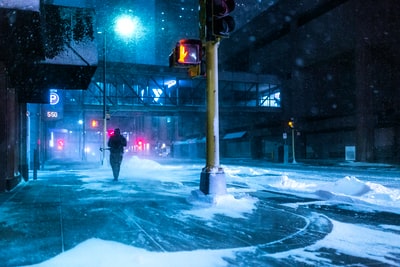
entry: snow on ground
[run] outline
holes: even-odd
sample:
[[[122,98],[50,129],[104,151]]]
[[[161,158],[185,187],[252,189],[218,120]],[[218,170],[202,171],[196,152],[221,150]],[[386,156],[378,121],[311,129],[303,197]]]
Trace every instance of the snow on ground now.
[[[312,265],[313,263],[310,259],[320,262],[322,266],[331,263],[318,256],[321,248],[328,248],[336,250],[337,255],[341,253],[362,258],[367,258],[379,261],[389,265],[396,266],[395,255],[387,252],[395,249],[398,253],[400,250],[399,245],[400,247],[399,235],[392,233],[379,231],[375,229],[371,229],[361,225],[358,225],[343,223],[333,220],[331,220],[333,224],[333,231],[324,238],[313,245],[304,248],[286,251],[281,253],[270,255],[277,258],[291,258],[303,263]],[[323,265],[321,261],[325,261]]]
[[[199,217],[207,221],[212,221],[215,214],[222,214],[236,218],[244,218],[244,214],[254,212],[258,199],[250,196],[249,192],[260,190],[268,190],[302,196],[312,196],[328,203],[337,202],[350,203],[356,209],[364,209],[368,211],[389,211],[400,214],[400,188],[387,187],[375,182],[361,180],[354,176],[346,175],[340,177],[328,178],[315,171],[304,172],[271,170],[267,168],[258,168],[242,166],[224,166],[228,185],[228,195],[216,198],[212,203],[191,197],[187,187],[181,187],[182,194],[188,194],[188,200],[192,205],[192,210],[184,211],[184,215],[190,215]],[[236,252],[245,250],[252,251],[257,247],[252,247],[217,250],[201,250],[174,252],[152,252],[115,242],[93,238],[88,240],[50,260],[34,266],[42,267],[51,266],[83,266],[87,267],[110,266],[149,266],[153,267],[160,266],[186,266],[189,261],[191,267],[229,266],[227,262],[222,258],[233,257]],[[327,259],[321,256],[321,248],[328,248],[356,257],[367,258],[395,266],[398,262],[394,260],[400,253],[400,226],[390,225],[380,225],[373,229],[369,226],[339,222],[331,219],[333,230],[324,238],[311,246],[268,255],[266,257],[291,259],[298,263],[312,264],[316,261],[325,266],[331,264]],[[126,181],[139,179],[152,180],[181,184],[185,181],[199,181],[202,165],[165,166],[150,160],[145,160],[134,157],[126,160],[120,177]],[[100,180],[110,179],[111,171],[107,166],[95,171],[91,170],[89,177],[87,172],[82,174],[83,189],[106,190],[124,190],[123,185],[111,188],[102,186]]]
[[[212,220],[215,214],[222,214],[228,217],[237,218],[246,218],[243,214],[250,213],[256,209],[256,205],[258,199],[247,195],[237,196],[236,197],[228,192],[228,194],[214,197],[212,201],[206,200],[202,200],[202,197],[190,197],[188,200],[193,204],[193,208],[188,211],[184,211],[183,214],[196,216],[208,220]]]
[[[246,184],[255,190],[266,189],[279,192],[312,197],[318,197],[324,200],[351,202],[357,202],[375,206],[378,210],[382,210],[400,213],[400,181],[397,188],[389,188],[378,183],[366,180],[361,180],[354,176],[350,176],[343,173],[341,177],[337,177],[337,175],[330,174],[323,176],[317,171],[279,171],[260,168],[258,171],[252,168],[242,166],[236,167],[226,167],[224,170],[229,178],[227,182]]]
[[[175,252],[150,252],[143,249],[125,245],[117,242],[98,239],[89,239],[71,250],[61,254],[52,259],[40,264],[31,266],[44,267],[109,267],[113,266],[124,267],[187,267],[189,262],[191,267],[222,267],[227,265],[222,257],[233,257],[233,250],[202,250]]]

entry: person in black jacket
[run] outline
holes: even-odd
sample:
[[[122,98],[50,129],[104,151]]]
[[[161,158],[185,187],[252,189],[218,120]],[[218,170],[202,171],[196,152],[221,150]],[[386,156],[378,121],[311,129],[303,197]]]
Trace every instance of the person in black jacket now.
[[[127,141],[125,137],[121,135],[120,130],[119,128],[116,128],[113,135],[109,138],[108,142],[108,146],[110,151],[110,164],[113,172],[114,180],[114,181],[118,181],[119,174],[122,161],[123,158],[124,148],[127,144]]]

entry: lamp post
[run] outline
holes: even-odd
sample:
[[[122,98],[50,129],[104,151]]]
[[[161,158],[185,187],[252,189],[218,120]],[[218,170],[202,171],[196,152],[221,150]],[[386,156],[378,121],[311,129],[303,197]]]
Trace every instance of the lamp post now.
[[[294,128],[291,129],[292,133],[292,151],[293,159],[292,163],[295,164],[297,164],[295,156],[295,134],[294,130],[295,132]]]
[[[291,163],[296,164],[297,164],[295,157],[295,127],[294,118],[291,118],[289,122],[288,121],[288,125],[291,129],[292,141],[292,148],[293,162]]]
[[[106,81],[107,69],[107,32],[105,28],[103,32],[98,32],[99,34],[103,34],[103,80],[103,96],[102,100],[103,114],[103,132],[102,157],[101,164],[104,165],[105,157],[105,149],[107,145],[107,121],[109,117],[107,113],[106,99],[107,91]],[[117,17],[114,24],[114,31],[120,36],[126,40],[132,37],[134,32],[140,30],[140,23],[138,17],[133,17],[129,15],[122,15]]]
[[[104,165],[105,157],[105,151],[107,139],[107,123],[106,104],[106,66],[107,68],[106,61],[107,57],[106,52],[107,52],[106,45],[106,31],[104,31],[103,36],[103,104],[102,102],[103,110],[103,137],[102,156],[101,165]]]

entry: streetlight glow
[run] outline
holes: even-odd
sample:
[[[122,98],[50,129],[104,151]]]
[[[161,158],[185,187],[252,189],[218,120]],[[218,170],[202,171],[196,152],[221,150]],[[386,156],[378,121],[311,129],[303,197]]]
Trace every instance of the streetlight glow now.
[[[138,20],[136,17],[132,17],[127,15],[120,16],[122,17],[117,18],[115,25],[115,30],[119,35],[123,37],[128,38],[132,37],[134,32],[137,31],[138,27]]]

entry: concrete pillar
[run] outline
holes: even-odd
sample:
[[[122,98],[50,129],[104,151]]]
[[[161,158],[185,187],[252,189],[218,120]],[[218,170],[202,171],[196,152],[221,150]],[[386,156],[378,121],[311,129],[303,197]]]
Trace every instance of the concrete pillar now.
[[[379,113],[382,113],[382,96],[388,95],[395,99],[398,94],[398,64],[400,57],[398,50],[398,44],[400,40],[400,30],[399,28],[400,20],[397,12],[400,7],[400,2],[396,0],[387,0],[378,2],[371,0],[354,0],[355,36],[355,50],[356,110],[356,160],[361,161],[372,161],[376,160],[375,152],[376,142],[375,130],[380,126],[382,122],[379,118]],[[399,105],[392,105],[395,110]]]
[[[374,156],[374,130],[375,122],[374,115],[373,96],[374,76],[372,52],[369,47],[360,45],[356,50],[356,104],[357,108],[356,115],[356,154],[357,152],[356,160],[364,162],[373,160]]]
[[[8,88],[8,78],[4,62],[0,62],[0,103],[2,103],[0,106],[0,154],[4,157],[0,162],[0,191],[9,190],[16,186],[20,182],[19,165],[19,145],[18,134],[19,130],[18,117],[18,104],[16,90],[12,88]]]
[[[0,103],[2,103],[0,106],[0,151],[1,155],[6,155],[7,147],[7,137],[5,128],[6,124],[6,94],[7,90],[6,85],[6,73],[5,66],[4,62],[0,62]],[[0,162],[0,192],[4,192],[6,188],[7,168],[7,162],[4,157]]]
[[[168,139],[168,130],[167,117],[159,117],[159,140],[163,142],[166,142]]]
[[[28,149],[28,144],[29,140],[28,136],[29,134],[28,123],[27,104],[25,103],[20,103],[19,106],[19,139],[18,137],[19,143],[19,169],[21,173],[21,174],[25,181],[28,181],[29,177],[29,172]]]

